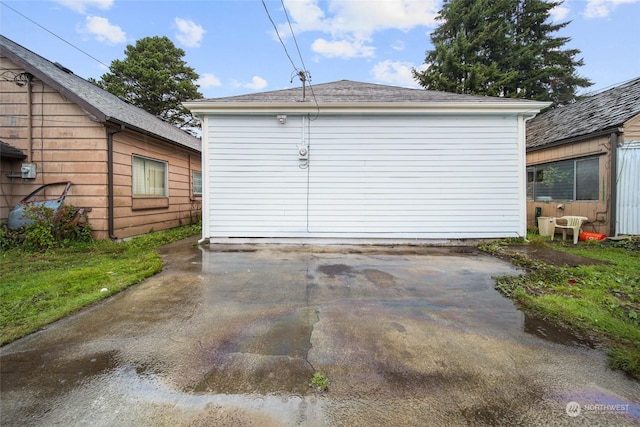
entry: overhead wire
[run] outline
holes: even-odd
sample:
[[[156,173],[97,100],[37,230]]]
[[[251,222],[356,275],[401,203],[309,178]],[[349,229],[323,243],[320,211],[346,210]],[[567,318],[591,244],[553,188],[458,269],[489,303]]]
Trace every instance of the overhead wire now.
[[[126,77],[117,72],[112,71],[110,66],[106,64],[102,61],[60,36],[55,33],[39,23],[25,15],[19,11],[0,0],[0,4],[8,8],[25,19],[34,24],[55,37],[77,50],[98,63],[103,66],[116,76],[124,80]],[[163,117],[155,116],[162,120],[166,121]],[[130,104],[130,101],[124,101]],[[4,72],[2,77],[4,78]]]
[[[303,71],[308,72],[303,59],[294,31],[292,27],[286,7],[284,3],[284,0],[281,0],[281,4],[283,8],[288,24],[291,33],[297,50],[298,54],[300,58],[303,69]]]
[[[314,118],[310,118],[311,121],[316,120],[319,115],[319,105],[314,91],[311,82],[311,75],[309,71],[308,71],[304,62],[303,57],[292,26],[287,9],[284,3],[284,0],[281,0],[281,4],[283,8],[288,24],[291,33],[303,68],[303,70],[299,71],[298,74],[304,86],[307,81],[313,97],[316,108],[316,114]]]
[[[0,0],[0,4],[8,8],[25,19],[36,25],[42,29],[75,49],[79,51],[90,58],[109,69],[109,66],[103,62],[62,37],[56,34],[42,25],[10,6],[6,3]]]
[[[272,18],[267,6],[265,0],[262,0],[262,2],[263,6],[272,25],[273,26],[276,33],[277,37],[281,44],[284,50],[286,55],[295,71],[299,71],[299,69],[295,64],[290,55],[285,44],[282,39],[278,30],[277,26]]]

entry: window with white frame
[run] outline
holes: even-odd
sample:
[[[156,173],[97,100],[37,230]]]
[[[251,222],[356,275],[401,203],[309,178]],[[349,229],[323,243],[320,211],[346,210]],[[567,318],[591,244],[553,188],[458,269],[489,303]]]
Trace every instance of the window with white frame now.
[[[527,167],[527,199],[537,201],[568,200],[599,200],[599,156],[586,158],[562,161]]]
[[[192,182],[193,195],[202,195],[202,175],[201,171],[193,171]]]
[[[134,155],[132,163],[133,165],[133,197],[168,197],[168,165],[165,161],[160,161],[140,156]]]

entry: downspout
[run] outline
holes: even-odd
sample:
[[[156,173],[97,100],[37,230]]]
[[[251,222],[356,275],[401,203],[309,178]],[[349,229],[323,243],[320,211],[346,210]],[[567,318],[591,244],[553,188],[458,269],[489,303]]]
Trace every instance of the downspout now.
[[[520,116],[523,118],[522,125],[522,140],[524,153],[523,157],[524,159],[522,184],[523,186],[523,206],[524,218],[525,230],[523,238],[525,242],[530,242],[527,238],[527,226],[528,222],[527,215],[527,184],[526,147],[526,126],[528,121],[534,118],[537,114],[533,114],[528,116]]]
[[[621,131],[620,129],[616,132],[611,133],[610,138],[610,196],[609,217],[610,223],[609,236],[616,236],[617,216],[617,156],[618,136]]]
[[[116,130],[107,129],[107,144],[108,158],[107,158],[108,174],[108,235],[110,239],[115,240],[117,239],[114,233],[114,177],[113,154],[113,135],[121,132],[125,130],[125,125],[121,124],[120,129]]]
[[[33,107],[32,94],[33,92],[32,87],[32,83],[33,75],[26,73],[27,81],[27,93],[28,99],[27,98],[28,131],[28,138],[29,154],[29,158],[28,162],[33,164]]]

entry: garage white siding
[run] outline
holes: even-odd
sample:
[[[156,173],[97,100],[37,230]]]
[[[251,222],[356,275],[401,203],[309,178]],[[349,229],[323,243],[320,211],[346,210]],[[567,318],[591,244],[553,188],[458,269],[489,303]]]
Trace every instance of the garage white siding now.
[[[309,228],[311,232],[332,235],[425,238],[498,237],[513,235],[519,224],[517,121],[515,117],[457,116],[415,116],[409,117],[336,116],[321,118],[310,125],[310,183]]]
[[[265,237],[303,235],[307,229],[306,195],[307,191],[307,172],[299,167],[296,146],[300,143],[302,132],[301,122],[291,120],[285,125],[280,125],[273,115],[259,117],[212,117],[207,120],[208,136],[206,155],[207,179],[209,184],[208,223],[211,237]]]
[[[208,237],[296,237],[447,238],[504,237],[517,236],[521,221],[517,117],[513,115],[496,116],[478,115],[426,115],[404,116],[382,115],[347,115],[310,117],[289,114],[285,124],[280,124],[274,115],[208,117],[206,149],[209,190]],[[309,163],[299,160],[298,148],[309,145]]]

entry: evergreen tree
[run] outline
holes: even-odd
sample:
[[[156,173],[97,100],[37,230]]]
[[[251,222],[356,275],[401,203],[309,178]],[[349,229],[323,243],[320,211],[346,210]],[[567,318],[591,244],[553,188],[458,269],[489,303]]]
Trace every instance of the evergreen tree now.
[[[577,88],[593,85],[589,80],[577,75],[576,68],[583,65],[583,59],[575,59],[581,52],[577,49],[562,49],[571,39],[567,37],[553,37],[554,33],[567,26],[569,22],[557,24],[549,23],[550,11],[560,3],[541,0],[446,0],[437,18],[441,23],[430,36],[435,49],[427,52],[425,62],[429,68],[420,72],[413,70],[414,76],[424,88],[467,94],[497,96],[552,101],[555,106],[571,102],[575,99]]]
[[[125,50],[126,58],[122,60],[113,60],[110,66],[109,72],[102,75],[100,81],[91,80],[97,85],[113,94],[118,96],[179,128],[187,130],[199,128],[199,124],[188,110],[181,105],[183,101],[202,98],[202,94],[198,90],[198,85],[194,82],[200,77],[193,68],[187,66],[182,58],[185,54],[184,50],[178,48],[166,37],[156,37],[143,38],[137,41],[135,45],[128,45]]]

